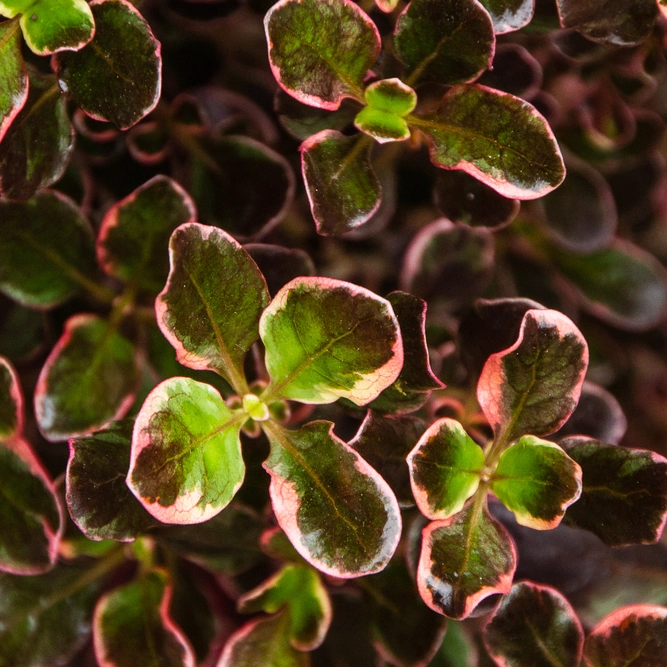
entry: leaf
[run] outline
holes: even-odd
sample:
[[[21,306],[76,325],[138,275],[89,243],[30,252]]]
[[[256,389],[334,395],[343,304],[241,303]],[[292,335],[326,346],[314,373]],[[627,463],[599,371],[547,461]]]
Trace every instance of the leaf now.
[[[582,33],[588,38],[598,42],[620,46],[632,46],[640,43],[647,38],[658,15],[657,3],[653,0],[628,0],[618,3],[614,2],[610,3],[605,0],[589,0],[583,3],[576,0],[556,0],[561,24],[564,28],[573,28]]]
[[[572,437],[561,441],[569,456],[581,466],[583,474],[583,485],[581,497],[577,503],[568,509],[565,523],[592,531],[608,546],[654,543],[660,538],[667,520],[667,459],[654,452],[609,445],[586,437]]]
[[[186,378],[167,379],[150,392],[136,418],[127,483],[131,490],[151,515],[165,523],[187,524],[203,522],[219,513],[232,499],[243,482],[245,470],[240,447],[240,429],[247,416],[243,412],[234,414],[225,404],[219,393],[209,385]]]
[[[425,603],[433,610],[454,619],[462,619],[468,617],[482,600],[491,595],[509,593],[516,565],[516,550],[514,544],[504,528],[491,516],[486,508],[477,509],[475,505],[470,505],[461,512],[448,519],[432,522],[424,528],[422,535],[422,547],[417,575],[417,582],[420,594]]]
[[[351,448],[333,434],[332,423],[323,421],[311,422],[297,431],[288,431],[270,421],[263,424],[271,444],[271,453],[264,466],[271,476],[270,494],[277,521],[296,549],[308,562],[321,571],[339,578],[351,578],[373,573],[384,568],[396,549],[401,531],[401,519],[397,502],[387,483]]]
[[[35,415],[42,434],[50,441],[58,441],[91,433],[124,416],[134,402],[140,379],[137,351],[133,344],[106,322],[94,315],[80,314],[72,317],[66,322],[63,334],[49,355],[40,373],[35,392]]]
[[[200,370],[214,370],[231,382],[237,392],[244,393],[243,361],[248,350],[259,337],[258,326],[261,313],[270,300],[265,281],[254,262],[236,241],[224,231],[194,223],[186,223],[175,230],[170,241],[170,272],[167,284],[156,300],[156,313],[160,329],[175,349],[178,361],[187,367]]]
[[[23,397],[16,372],[12,365],[4,358],[0,356],[0,441],[7,441],[15,437],[20,436],[23,430],[24,415],[23,410]]]
[[[299,652],[293,648],[289,641],[289,613],[285,610],[270,617],[261,617],[247,623],[230,636],[227,642],[217,667],[256,667],[261,664],[273,667],[307,667],[310,663],[308,654]]]
[[[21,16],[20,22],[24,37],[29,48],[37,55],[48,55],[65,50],[77,51],[91,41],[95,32],[95,24],[91,10],[86,0],[35,0]]]
[[[530,310],[524,315],[519,336],[514,345],[503,351],[492,354],[485,363],[477,386],[478,401],[497,438],[506,437],[508,442],[527,434],[543,436],[556,431],[569,418],[577,404],[588,363],[588,348],[582,334],[567,317],[554,310]]]
[[[155,524],[154,520],[138,502],[124,482],[130,462],[130,451],[133,421],[127,420],[114,423],[90,436],[70,439],[70,453],[66,478],[66,497],[70,515],[75,523],[88,539],[99,541],[104,539],[125,542],[133,540]]]
[[[96,606],[93,626],[95,655],[101,667],[132,667],[139,665],[159,664],[168,667],[195,667],[194,653],[183,633],[175,624],[169,614],[171,588],[166,571],[155,569],[142,576],[138,580],[115,589],[101,598]]]
[[[74,130],[68,117],[66,100],[59,91],[54,77],[31,72],[27,100],[6,131],[0,145],[0,194],[7,199],[25,200],[33,196],[37,190],[51,185],[63,175],[74,146]]]
[[[506,197],[520,199],[533,199],[545,195],[561,183],[566,173],[557,143],[547,122],[535,108],[519,98],[478,85],[460,85],[453,88],[442,98],[439,108],[434,112],[417,116],[413,115],[408,119],[409,125],[422,131],[429,139],[431,160],[436,166],[447,169],[462,169]]]
[[[262,315],[259,326],[261,339],[266,349],[265,362],[272,381],[265,393],[274,399],[285,398],[313,404],[332,403],[343,396],[358,405],[364,405],[375,398],[398,377],[403,364],[403,347],[398,323],[389,302],[361,287],[329,278],[307,277],[295,279],[281,289]]]
[[[300,148],[302,173],[312,212],[318,233],[325,235],[338,235],[356,228],[369,220],[380,206],[382,193],[381,185],[371,165],[370,156],[373,143],[367,135],[345,136],[335,130],[322,130],[302,143]]]
[[[76,52],[64,52],[56,55],[54,65],[61,90],[78,106],[94,119],[111,121],[121,129],[129,128],[154,109],[159,99],[161,90],[161,47],[141,14],[126,0],[92,0],[90,4],[96,27],[95,37],[91,43]]]
[[[65,664],[89,638],[92,612],[100,586],[99,579],[86,583],[80,580],[87,574],[86,570],[64,565],[59,565],[46,575],[32,576],[0,575],[0,644],[2,648],[0,667],[36,667]],[[75,591],[69,588],[78,583]]]
[[[520,29],[529,24],[533,17],[535,5],[535,0],[480,0],[481,4],[486,8],[492,18],[494,30],[496,34],[502,34]]]
[[[311,258],[305,251],[298,248],[288,248],[278,245],[259,243],[250,243],[243,246],[257,265],[266,280],[270,295],[274,295],[285,285],[296,277],[315,275],[315,266]]]
[[[170,235],[181,224],[192,221],[196,218],[196,209],[188,194],[174,181],[166,176],[158,175],[112,206],[102,220],[97,242],[98,261],[107,274],[128,282],[136,283],[145,289],[157,292],[163,288],[169,272],[167,253]]]
[[[556,589],[527,582],[522,582],[514,585],[484,629],[484,643],[497,663],[511,667],[580,667],[584,639],[582,627],[576,614],[568,602]]]
[[[397,78],[391,78],[372,83],[365,90],[364,95],[367,105],[355,117],[355,126],[360,130],[371,136],[380,143],[407,140],[410,136],[410,131],[404,117],[410,113],[415,107],[417,102],[417,96],[414,90]]]
[[[432,390],[444,388],[444,384],[433,374],[430,366],[429,355],[425,332],[426,304],[423,300],[405,292],[396,291],[389,294],[387,299],[391,304],[399,323],[404,350],[404,363],[397,380],[374,400],[370,406],[374,410],[397,413],[410,412],[419,408],[426,402]]]
[[[410,479],[415,500],[421,512],[430,519],[446,519],[461,511],[465,503],[477,490],[485,460],[483,449],[469,437],[461,425],[453,419],[443,418],[432,424],[421,437],[408,456],[407,461],[410,472]]]
[[[495,36],[490,16],[480,3],[474,0],[413,0],[397,19],[394,37],[396,54],[406,67],[406,83],[411,86],[423,81],[428,81],[448,85],[464,83],[475,80],[491,63],[495,48]]]
[[[23,107],[28,97],[28,72],[21,53],[21,33],[17,21],[8,21],[0,24],[0,142],[17,115]]]
[[[301,651],[311,651],[320,646],[326,635],[332,620],[332,608],[328,593],[317,572],[308,566],[291,564],[285,566],[276,574],[257,587],[240,597],[237,604],[241,613],[253,613],[261,611],[271,614],[286,606],[289,614],[289,638],[293,647]]]
[[[538,530],[549,530],[555,528],[560,522],[567,508],[580,497],[582,486],[582,473],[580,467],[557,445],[532,436],[523,436],[519,441],[503,452],[491,480],[491,489],[502,503],[514,513],[518,523]]]
[[[364,78],[377,59],[381,48],[380,36],[375,25],[359,7],[349,0],[280,0],[265,15],[264,23],[269,47],[269,60],[275,78],[285,91],[303,103],[329,110],[337,110],[343,98],[352,97],[362,101],[362,90]]]
[[[52,308],[71,297],[90,281],[88,277],[95,270],[94,243],[92,229],[77,207],[69,198],[55,191],[41,191],[26,202],[12,202],[0,201],[0,214],[2,221],[0,228],[0,290],[8,296],[24,305],[35,308]]]
[[[477,82],[493,89],[500,90],[525,99],[534,99],[545,104],[540,95],[546,95],[541,92],[544,76],[542,65],[526,48],[516,43],[508,42],[498,45],[493,59],[492,68],[485,71]],[[532,12],[533,0],[528,0]],[[547,111],[550,108],[546,104]]]
[[[44,317],[41,311],[26,308],[0,294],[0,347],[0,353],[13,363],[19,363],[35,357],[44,346]]]
[[[618,665],[626,665],[633,667],[653,667],[667,662],[667,644],[664,638],[667,631],[667,608],[649,605],[635,605],[621,608],[604,618],[587,637],[584,646],[584,662],[587,667],[614,667]]]

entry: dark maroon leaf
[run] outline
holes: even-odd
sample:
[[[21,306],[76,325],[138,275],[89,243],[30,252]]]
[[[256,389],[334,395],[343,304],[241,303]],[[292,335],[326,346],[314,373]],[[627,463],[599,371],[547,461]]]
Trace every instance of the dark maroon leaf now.
[[[493,60],[492,69],[487,70],[479,79],[479,83],[526,99],[530,99],[541,90],[543,75],[541,65],[527,49],[517,44],[512,43],[498,44]],[[533,0],[527,0],[527,4],[532,4]],[[502,3],[508,0],[501,0]]]

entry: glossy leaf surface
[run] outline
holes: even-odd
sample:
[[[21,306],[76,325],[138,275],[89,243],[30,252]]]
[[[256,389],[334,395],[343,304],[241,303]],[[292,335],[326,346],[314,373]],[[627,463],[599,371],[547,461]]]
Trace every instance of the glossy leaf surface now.
[[[350,578],[372,573],[383,569],[395,551],[400,536],[401,520],[397,502],[387,483],[351,448],[333,434],[331,422],[318,421],[307,424],[297,431],[288,431],[270,422],[265,427],[271,443],[271,454],[263,465],[271,476],[270,492],[275,515],[279,524],[299,553],[319,570],[340,578]]]
[[[478,85],[461,85],[453,88],[445,95],[436,111],[423,115],[410,117],[409,124],[423,132],[429,139],[431,161],[438,167],[463,170],[507,197],[519,199],[533,199],[545,195],[561,183],[565,174],[562,158],[553,134],[546,121],[531,105],[519,98]]]
[[[513,511],[519,524],[540,530],[548,530],[556,527],[560,522],[567,508],[578,499],[581,493],[581,468],[559,446],[532,436],[523,436],[520,440],[504,452],[492,477],[491,489],[506,507]]]
[[[90,5],[96,26],[95,39],[80,51],[59,53],[56,57],[55,64],[60,89],[73,101],[89,115],[96,119],[110,121],[122,129],[128,129],[151,111],[157,103],[161,89],[161,67],[160,44],[155,38],[143,17],[127,0],[93,0]]]
[[[575,612],[565,598],[555,589],[527,582],[523,582],[514,585],[484,629],[484,642],[497,663],[509,667],[580,667],[583,645],[583,630]]]
[[[417,102],[416,92],[396,77],[375,82],[369,85],[364,92],[365,99],[367,104],[355,117],[355,126],[381,143],[406,140],[410,137],[410,131],[404,118],[408,114],[413,110]]]
[[[0,145],[0,193],[7,199],[29,199],[38,189],[50,186],[62,176],[74,146],[74,130],[68,117],[66,101],[60,93],[54,77],[33,72],[30,76],[30,82],[27,100],[6,131]]]
[[[370,158],[373,143],[367,135],[346,136],[335,130],[324,130],[304,141],[301,147],[302,172],[313,216],[319,233],[326,235],[340,234],[356,228],[368,221],[380,206],[382,192],[380,183],[371,165]]]
[[[171,589],[166,572],[159,570],[153,570],[135,581],[109,592],[99,600],[95,612],[93,632],[96,659],[102,667],[131,667],[139,664],[146,665],[157,663],[166,667],[194,667],[195,659],[193,651],[184,635],[169,616]]]
[[[337,109],[344,97],[355,97],[360,100],[363,79],[378,57],[380,50],[380,38],[376,26],[357,5],[349,0],[281,0],[270,9],[264,20],[269,48],[269,59],[274,76],[283,89],[300,101],[313,106],[333,110]]]
[[[124,416],[134,400],[139,385],[139,373],[136,349],[132,343],[96,315],[75,315],[67,321],[64,332],[43,366],[35,392],[35,412],[40,430],[47,439],[55,441],[90,433]]]
[[[535,4],[535,0],[480,0],[481,4],[484,6],[491,16],[496,34],[501,34],[517,30],[527,25],[533,17]]]
[[[57,305],[77,292],[95,267],[93,234],[90,225],[70,199],[55,191],[42,191],[26,202],[0,202],[0,214],[2,221],[0,228],[0,290],[16,301],[33,308],[49,308]]]
[[[609,546],[656,542],[662,534],[667,517],[667,459],[654,452],[621,447],[582,437],[567,438],[562,443],[569,455],[581,466],[583,474],[583,488],[580,500],[567,510],[566,523],[590,530]]]
[[[0,356],[0,441],[7,441],[15,437],[20,436],[23,428],[23,398],[16,372],[11,364],[4,358]]]
[[[483,450],[467,434],[461,425],[453,419],[443,418],[431,425],[422,436],[407,458],[414,497],[421,512],[430,519],[446,519],[461,511],[467,499],[473,495],[478,487],[485,459]]]
[[[523,318],[519,337],[512,347],[493,354],[488,358],[482,370],[477,389],[478,400],[497,437],[502,433],[509,441],[526,434],[541,436],[554,432],[567,420],[577,404],[588,362],[588,348],[582,334],[567,317],[554,310],[529,310]]]
[[[463,619],[470,615],[481,601],[491,595],[509,593],[516,565],[516,554],[514,544],[504,528],[490,515],[485,507],[476,512],[473,505],[468,507],[451,518],[430,523],[422,532],[422,547],[417,578],[420,595],[426,604],[435,611],[455,619]]]
[[[100,264],[108,274],[129,282],[133,282],[145,289],[157,292],[161,290],[168,276],[168,248],[170,235],[179,225],[194,220],[196,216],[194,204],[187,193],[172,179],[161,175],[153,178],[128,196],[111,207],[102,221],[97,243],[97,253]]]
[[[406,67],[406,81],[410,86],[422,81],[430,81],[447,85],[464,83],[474,80],[489,66],[495,49],[495,39],[493,26],[488,13],[477,0],[413,0],[397,19],[394,37],[394,43],[397,55]]]
[[[137,416],[134,428],[130,467],[127,477],[128,486],[148,511],[156,518],[165,523],[189,524],[202,522],[216,515],[229,503],[243,482],[245,468],[241,454],[239,434],[241,426],[247,417],[243,413],[234,415],[214,388],[187,378],[171,378],[161,383],[150,393]]]
[[[224,231],[194,223],[188,223],[178,228],[172,235],[170,243],[170,258],[171,268],[167,284],[156,300],[156,311],[160,327],[165,336],[175,348],[178,361],[187,367],[202,370],[216,370],[234,385],[243,382],[241,373],[246,352],[257,339],[259,318],[269,299],[266,283],[254,262],[236,241]],[[237,391],[245,393],[241,384]]]
[[[70,515],[81,531],[91,540],[131,541],[156,523],[127,488],[125,480],[130,461],[130,451],[133,421],[127,420],[114,423],[105,429],[89,436],[70,440],[70,456],[67,469],[66,486],[67,492],[66,497]]]
[[[362,406],[375,398],[398,377],[403,364],[403,349],[398,323],[389,302],[365,289],[345,282],[327,278],[306,277],[295,279],[282,288],[263,314],[260,323],[260,335],[266,349],[266,365],[272,381],[267,391],[273,398],[286,398],[314,404],[331,403],[342,396]]]
[[[16,116],[26,102],[28,95],[28,73],[21,52],[21,33],[17,21],[8,21],[0,24],[0,141]]]

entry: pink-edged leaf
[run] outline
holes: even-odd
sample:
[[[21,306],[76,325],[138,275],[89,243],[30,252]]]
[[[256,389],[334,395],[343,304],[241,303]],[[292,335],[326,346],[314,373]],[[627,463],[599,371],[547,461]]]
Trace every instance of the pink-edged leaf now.
[[[187,524],[203,522],[219,513],[231,500],[242,484],[245,472],[240,446],[240,428],[248,416],[243,413],[232,413],[218,392],[210,385],[179,377],[166,380],[153,389],[146,399],[135,421],[127,484],[145,508],[156,518],[165,523]]]
[[[485,459],[483,449],[472,440],[458,422],[449,418],[442,418],[431,425],[421,437],[407,458],[412,488],[417,505],[422,513],[430,519],[446,519],[461,511],[465,503],[477,490]]]
[[[528,310],[523,318],[519,336],[514,345],[503,351],[492,354],[485,363],[477,387],[478,402],[498,438],[502,434],[509,442],[525,434],[541,436],[554,432],[569,418],[577,404],[588,363],[588,347],[580,331],[566,316],[555,310]]]
[[[502,34],[517,30],[528,25],[533,17],[535,5],[535,0],[480,0],[481,4],[486,8],[492,18],[494,30],[496,34]]]
[[[244,613],[253,613],[261,611],[272,614],[287,606],[289,617],[289,638],[293,647],[301,651],[311,651],[319,647],[327,634],[332,618],[332,609],[329,595],[318,574],[314,569],[306,565],[292,564],[285,566],[276,574],[257,587],[241,596],[238,601],[239,610]]]
[[[271,443],[271,453],[264,466],[271,476],[270,493],[274,511],[279,524],[299,553],[312,565],[325,573],[341,578],[352,578],[380,571],[384,568],[396,549],[401,531],[401,517],[396,499],[387,483],[350,447],[334,435],[331,422],[318,421],[307,424],[297,431],[289,431],[269,421],[263,425]]]
[[[23,398],[17,374],[12,365],[4,358],[0,356],[0,440],[5,441],[20,436],[23,430],[24,415],[23,410]]]
[[[155,107],[159,99],[161,90],[161,45],[155,38],[147,22],[128,0],[93,0],[90,4],[96,27],[95,37],[88,45],[75,52],[62,52],[55,56],[54,65],[61,90],[82,109],[93,118],[110,121],[123,130],[135,124]]]
[[[56,441],[91,433],[124,416],[132,405],[137,392],[140,379],[137,351],[134,345],[106,322],[94,315],[80,314],[72,317],[66,322],[63,334],[49,355],[40,373],[34,397],[36,416],[40,430],[47,439]]]
[[[259,326],[261,339],[266,349],[266,363],[271,381],[266,393],[273,398],[286,398],[314,404],[330,403],[343,396],[360,406],[372,401],[398,377],[403,364],[403,346],[398,322],[389,302],[364,288],[331,278],[306,277],[295,279],[281,289],[262,315]]]
[[[115,589],[101,598],[95,609],[93,625],[93,638],[96,658],[101,667],[136,667],[140,665],[160,664],[165,667],[195,667],[196,663],[194,653],[186,637],[174,622],[169,613],[172,588],[166,570],[154,569],[135,581]]]
[[[349,0],[280,0],[267,12],[264,21],[269,49],[269,60],[274,76],[282,88],[301,102],[325,109],[336,110],[345,96],[363,101],[362,90],[364,78],[377,59],[381,46],[379,32],[368,16],[354,3]]]
[[[616,667],[620,665],[631,667],[656,667],[667,663],[667,608],[649,605],[635,605],[621,608],[604,618],[587,637],[584,646],[584,662],[587,667]]]
[[[125,137],[125,144],[130,155],[138,162],[143,165],[158,165],[167,159],[171,151],[170,138],[166,128],[157,121],[146,121],[130,128]]]
[[[534,107],[520,98],[479,85],[460,85],[452,88],[442,99],[439,107],[434,112],[410,116],[408,120],[410,126],[423,132],[429,140],[431,160],[436,166],[447,169],[461,169],[488,185],[504,196],[523,200],[541,197],[551,191],[564,180],[565,170],[558,145],[548,123]]]
[[[422,545],[417,576],[417,582],[420,594],[425,603],[435,611],[455,619],[467,618],[483,600],[492,595],[509,593],[516,565],[516,550],[513,542],[504,527],[491,517],[486,507],[479,508],[471,504],[461,512],[451,518],[430,523],[422,532]]]
[[[18,23],[16,20],[0,23],[0,141],[18,113],[23,107],[28,97],[29,82],[27,69],[21,53],[21,33]]]
[[[528,582],[522,582],[514,585],[484,628],[484,643],[498,665],[504,667],[578,667],[581,661],[584,641],[583,629],[575,612],[567,600],[556,589]]]
[[[194,223],[186,223],[175,230],[170,241],[170,260],[171,268],[167,284],[156,300],[156,312],[160,329],[175,349],[178,361],[187,367],[200,370],[215,370],[231,383],[239,393],[244,393],[243,361],[248,350],[259,336],[258,324],[262,311],[270,300],[264,277],[246,251],[227,233],[219,229]]]
[[[662,535],[667,518],[667,459],[654,452],[610,445],[585,437],[571,437],[560,442],[570,457],[580,465],[583,473],[583,485],[581,497],[567,512],[565,523],[589,530],[610,546],[655,543]]]
[[[406,82],[413,87],[417,82],[428,81],[449,85],[464,83],[475,80],[490,64],[495,50],[494,30],[489,14],[477,0],[413,0],[397,19],[394,40],[397,57],[406,65]]]
[[[98,261],[106,273],[128,282],[136,283],[145,289],[157,292],[163,287],[168,275],[168,248],[170,235],[179,225],[196,220],[196,210],[192,200],[182,187],[166,176],[158,175],[112,206],[103,218],[98,235],[97,246]]]
[[[326,129],[319,132],[303,142],[300,148],[303,178],[318,233],[325,235],[334,235],[348,232],[367,222],[380,207],[382,192],[381,184],[372,167],[370,159],[373,140],[365,134],[346,136],[335,130]]]
[[[558,445],[532,436],[524,436],[502,453],[491,479],[491,489],[503,504],[513,512],[518,523],[538,530],[549,530],[555,528],[564,516],[566,509],[580,497],[582,488],[582,472],[580,466],[565,453]]]

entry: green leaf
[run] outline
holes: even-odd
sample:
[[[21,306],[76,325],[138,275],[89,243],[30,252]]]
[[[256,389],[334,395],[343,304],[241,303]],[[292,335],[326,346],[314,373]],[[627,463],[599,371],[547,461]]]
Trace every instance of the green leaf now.
[[[511,667],[580,667],[584,639],[583,630],[576,614],[568,602],[556,589],[527,582],[523,582],[514,585],[484,629],[484,642],[497,663]]]
[[[478,488],[485,458],[482,448],[472,440],[458,422],[448,417],[438,420],[425,431],[407,458],[412,488],[417,505],[422,513],[430,519],[446,519],[461,511],[467,499],[471,497]]]
[[[28,72],[21,53],[21,34],[17,21],[8,21],[0,24],[0,142],[14,119],[23,107],[28,97]]]
[[[301,154],[302,174],[318,233],[325,235],[335,235],[350,231],[367,222],[380,207],[382,192],[381,185],[371,165],[370,158],[373,141],[366,135],[346,136],[335,130],[323,130],[301,143]]]
[[[410,136],[410,131],[404,117],[416,107],[417,97],[415,91],[397,78],[393,78],[374,82],[367,87],[364,94],[367,105],[356,115],[354,123],[357,128],[376,139],[380,143],[407,140]]]
[[[27,306],[35,308],[50,308],[59,304],[72,296],[91,281],[87,278],[95,269],[94,239],[90,225],[70,199],[55,191],[42,191],[26,202],[12,202],[0,201],[0,216],[2,220],[0,227],[0,290],[11,298]]]
[[[561,443],[571,457],[581,466],[583,474],[583,485],[581,497],[577,503],[568,509],[565,523],[592,531],[608,546],[654,543],[661,537],[667,518],[667,459],[654,452],[616,446],[583,437],[571,437]]]
[[[331,624],[332,610],[329,595],[317,572],[307,565],[290,564],[285,566],[276,574],[259,586],[241,596],[238,601],[238,609],[243,613],[254,613],[261,611],[272,614],[284,607],[288,607],[289,619],[289,634],[291,646],[301,651],[311,651],[320,646]]]
[[[184,635],[169,616],[169,607],[171,595],[171,586],[165,571],[156,569],[142,576],[138,580],[120,587],[102,597],[96,607],[93,627],[95,654],[100,667],[135,667],[139,665],[158,664],[165,667],[195,667],[195,659],[193,651]]]
[[[243,413],[232,413],[216,390],[211,386],[186,378],[171,378],[161,383],[149,394],[136,418],[127,484],[145,508],[156,518],[165,523],[189,524],[202,522],[218,514],[231,500],[243,482],[245,468],[241,454],[239,432],[247,416]]]
[[[509,593],[516,565],[516,549],[506,530],[490,515],[486,506],[479,509],[473,504],[451,518],[431,523],[424,528],[422,535],[422,546],[417,577],[417,582],[420,594],[425,603],[435,611],[455,619],[463,619],[470,615],[481,601],[491,595]]]
[[[517,30],[528,25],[533,17],[535,5],[535,0],[480,0],[480,2],[486,9],[490,15],[493,22],[494,30],[496,34],[502,34]]]
[[[20,23],[27,45],[36,55],[49,55],[60,51],[69,50],[75,51],[80,49],[92,40],[95,29],[95,24],[91,10],[86,0],[35,0],[21,16]]]
[[[620,665],[631,667],[653,667],[667,663],[667,643],[665,639],[667,631],[667,608],[649,605],[634,605],[619,609],[603,619],[587,637],[584,646],[584,664],[588,667],[616,667]]]
[[[275,514],[279,524],[299,553],[317,569],[340,578],[352,578],[379,571],[384,568],[396,549],[401,531],[401,519],[397,502],[387,483],[350,447],[334,435],[331,422],[317,421],[307,424],[297,431],[287,431],[273,422],[264,422],[263,427],[271,443],[271,453],[264,466],[271,476],[270,494]]]
[[[491,480],[491,488],[501,502],[515,514],[518,523],[538,530],[549,530],[555,528],[564,516],[566,508],[576,501],[581,494],[582,469],[558,446],[550,442],[531,436],[524,436],[503,453]]]
[[[155,524],[152,518],[133,496],[125,482],[125,478],[129,465],[133,420],[114,422],[109,427],[90,436],[70,439],[70,452],[66,480],[66,497],[70,515],[81,531],[91,540],[112,540],[126,542],[133,540]]]
[[[453,88],[444,96],[437,110],[427,114],[410,116],[408,122],[411,127],[421,130],[429,139],[431,160],[436,166],[448,169],[460,169],[477,178],[504,196],[519,199],[533,199],[545,195],[561,183],[565,175],[565,171],[560,151],[548,123],[534,107],[519,98],[478,85],[460,85]]]
[[[194,223],[186,223],[175,230],[170,241],[170,260],[171,268],[167,284],[156,300],[156,313],[160,329],[175,349],[178,361],[187,367],[199,370],[214,370],[228,380],[239,394],[247,393],[243,369],[243,361],[247,352],[259,336],[258,327],[261,313],[270,300],[263,276],[249,255],[232,237],[222,230]]]
[[[378,30],[368,16],[352,0],[281,0],[267,12],[264,21],[269,49],[269,60],[275,78],[285,91],[303,103],[329,110],[337,110],[343,98],[352,97],[362,101],[363,80],[380,53],[381,44]]]
[[[658,7],[655,0],[629,0],[619,3],[610,3],[605,0],[589,0],[582,2],[575,0],[556,0],[561,24],[564,28],[573,28],[592,40],[618,46],[631,46],[641,43],[649,36],[658,15]]]
[[[66,99],[60,94],[54,76],[31,72],[28,99],[5,133],[0,144],[0,192],[5,198],[25,200],[33,196],[38,189],[50,186],[61,177],[64,172],[74,146],[74,130],[68,117]]]
[[[493,27],[489,14],[476,0],[413,0],[397,19],[394,40],[397,56],[406,66],[406,82],[412,86],[424,80],[447,85],[464,83],[475,80],[491,63],[495,48],[495,39]]]
[[[24,417],[23,408],[23,397],[16,372],[12,365],[4,358],[0,356],[0,441],[7,441],[22,434]]]
[[[256,667],[263,665],[270,667],[307,667],[310,663],[308,654],[296,651],[289,642],[290,617],[288,611],[285,610],[270,617],[261,617],[247,623],[238,630],[228,639],[217,667]]]
[[[161,68],[160,43],[156,40],[144,19],[128,0],[94,0],[90,3],[96,27],[94,40],[79,51],[58,53],[55,58],[54,64],[61,90],[78,106],[95,119],[110,121],[122,129],[127,129],[136,123],[154,108],[159,100],[161,88]]]
[[[0,15],[11,18],[25,11],[35,0],[0,0]]]
[[[194,204],[187,193],[174,181],[166,176],[158,175],[112,206],[106,214],[101,224],[97,244],[97,253],[100,264],[107,274],[139,285],[144,289],[158,292],[163,288],[169,272],[168,259],[168,248],[170,235],[179,225],[193,220],[197,217]]]
[[[124,416],[134,402],[140,379],[136,347],[103,320],[94,315],[80,314],[72,317],[66,322],[63,334],[49,355],[41,371],[35,391],[35,413],[41,433],[49,440],[56,441],[91,433]]]
[[[361,406],[375,398],[398,377],[403,364],[403,347],[398,323],[389,302],[361,287],[329,278],[306,277],[295,279],[283,287],[263,313],[260,322],[260,335],[266,349],[266,365],[272,381],[265,393],[273,399],[286,398],[314,404],[331,403],[342,396]]]
[[[89,637],[92,612],[99,588],[99,580],[85,583],[86,570],[60,564],[48,574],[37,576],[0,575],[0,582],[0,667],[41,667],[45,665],[64,665],[83,646]]]
[[[0,353],[13,363],[19,363],[35,357],[42,349],[44,344],[45,324],[44,314],[40,311],[24,307],[0,294],[0,340]]]
[[[556,311],[546,310],[528,310],[524,315],[518,339],[510,348],[490,355],[484,365],[477,387],[478,401],[497,438],[504,437],[510,442],[527,433],[542,437],[559,429],[570,416],[577,404],[588,363],[588,348],[582,334],[567,317]]]

